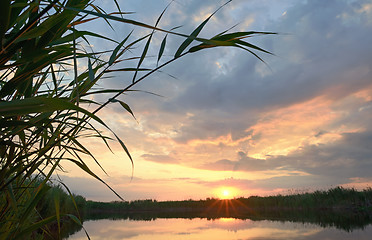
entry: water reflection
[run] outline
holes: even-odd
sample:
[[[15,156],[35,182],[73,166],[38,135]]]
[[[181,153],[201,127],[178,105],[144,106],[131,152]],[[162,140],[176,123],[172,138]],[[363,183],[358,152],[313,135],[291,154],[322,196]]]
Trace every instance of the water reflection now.
[[[91,220],[84,222],[84,227],[89,233],[91,239],[105,239],[116,240],[123,239],[138,240],[151,239],[155,240],[160,239],[173,239],[177,240],[202,239],[226,240],[245,239],[249,240],[268,239],[276,240],[287,239],[335,239],[339,240],[346,239],[352,239],[367,240],[371,239],[372,233],[372,225],[368,225],[363,229],[354,230],[350,232],[338,229],[334,227],[323,227],[316,224],[284,221],[256,220],[228,218],[212,219],[200,218],[188,219],[180,218],[158,219],[152,221],[136,220],[111,220],[107,219],[95,220]],[[83,230],[72,235],[67,239],[74,240],[87,239]]]
[[[219,220],[226,221],[226,219],[234,219],[258,221],[265,220],[288,222],[313,223],[323,227],[335,227],[347,231],[351,231],[359,229],[363,229],[368,225],[372,223],[372,215],[367,212],[349,212],[349,213],[341,211],[305,211],[307,210],[297,211],[274,210],[266,211],[236,212],[237,213],[227,212],[226,213],[213,211],[198,211],[196,208],[196,211],[187,211],[183,212],[179,211],[174,212],[170,211],[129,212],[125,213],[117,212],[91,212],[85,215],[85,220],[92,220],[106,219],[117,220],[153,221],[159,219],[178,219],[176,218],[187,219],[204,218],[208,220]]]

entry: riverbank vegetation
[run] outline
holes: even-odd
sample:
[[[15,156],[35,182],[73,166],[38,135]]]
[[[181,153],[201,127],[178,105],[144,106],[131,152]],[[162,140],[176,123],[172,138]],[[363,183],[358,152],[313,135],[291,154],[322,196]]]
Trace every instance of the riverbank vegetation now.
[[[26,180],[18,190],[15,186],[14,194],[15,192],[14,199],[9,199],[6,195],[2,194],[0,195],[1,217],[3,220],[1,229],[12,229],[14,224],[18,224],[22,226],[28,226],[23,233],[16,234],[20,238],[29,239],[38,239],[42,238],[47,239],[58,239],[61,233],[65,232],[72,227],[81,228],[81,222],[82,222],[80,214],[85,212],[86,202],[85,198],[81,196],[69,193],[63,185],[56,185],[48,183],[43,183],[45,179],[39,178],[35,178],[31,181]],[[29,203],[29,198],[37,191],[44,193],[33,203]],[[9,200],[11,204],[17,204],[17,211],[9,211]],[[44,226],[39,229],[40,225],[33,226],[33,222],[37,222],[43,219],[47,220],[40,223]],[[19,222],[13,222],[12,219],[19,219]],[[17,194],[20,190],[23,194]]]
[[[338,187],[327,190],[283,195],[242,197],[231,199],[224,199],[210,198],[198,200],[168,201],[159,201],[151,199],[127,201],[100,202],[87,200],[82,196],[70,193],[63,185],[54,185],[46,184],[43,191],[47,192],[34,208],[41,215],[32,217],[47,218],[56,214],[56,203],[58,207],[60,215],[77,215],[82,222],[92,220],[105,219],[120,220],[120,219],[153,221],[159,218],[205,218],[212,221],[221,218],[233,218],[245,220],[260,221],[264,220],[297,222],[318,224],[323,227],[334,227],[347,231],[362,229],[372,222],[372,189],[368,188],[360,191],[355,189]],[[55,221],[43,226],[43,232],[39,230],[33,231],[29,237],[33,238],[42,237],[48,239],[64,238],[82,229],[82,225],[68,217],[61,217],[59,222]],[[36,181],[31,188],[26,188],[27,192],[41,184]]]
[[[263,220],[300,222],[314,223],[326,227],[332,226],[346,231],[350,231],[363,228],[372,222],[372,188],[359,191],[352,188],[348,189],[339,187],[327,190],[284,195],[279,195],[262,197],[258,196],[242,197],[231,199],[223,199],[209,198],[202,200],[166,201],[157,201],[152,199],[120,202],[101,202],[87,201],[86,206],[85,219],[119,219],[142,220],[154,220],[158,218],[205,218],[210,219],[227,218],[248,219],[256,221]]]
[[[370,188],[361,191],[351,188],[350,189],[339,187],[321,191],[307,192],[295,194],[268,196],[262,197],[258,196],[242,197],[231,199],[224,199],[208,198],[204,200],[165,201],[157,201],[152,199],[131,201],[99,202],[86,201],[86,209],[87,213],[98,212],[152,212],[156,211],[163,212],[175,212],[179,211],[184,212],[188,211],[193,212],[197,211],[223,213],[227,212],[233,214],[259,212],[290,211],[307,211],[326,210],[361,213],[362,212],[372,212],[372,189]]]

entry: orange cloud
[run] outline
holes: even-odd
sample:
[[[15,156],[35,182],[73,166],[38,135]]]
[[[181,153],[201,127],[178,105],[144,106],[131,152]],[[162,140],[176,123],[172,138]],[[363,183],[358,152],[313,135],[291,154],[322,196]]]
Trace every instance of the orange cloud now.
[[[315,137],[322,130],[333,121],[339,117],[338,113],[333,111],[331,107],[332,102],[323,97],[319,97],[309,101],[297,104],[284,108],[276,110],[263,114],[257,124],[249,128],[248,130],[252,130],[254,135],[260,135],[259,139],[255,141],[250,141],[252,148],[250,152],[250,156],[258,158],[266,158],[266,155],[286,155],[292,151],[297,149],[306,144],[320,143],[321,141]],[[325,134],[328,136],[322,138],[322,141],[333,141],[339,138],[339,134]]]

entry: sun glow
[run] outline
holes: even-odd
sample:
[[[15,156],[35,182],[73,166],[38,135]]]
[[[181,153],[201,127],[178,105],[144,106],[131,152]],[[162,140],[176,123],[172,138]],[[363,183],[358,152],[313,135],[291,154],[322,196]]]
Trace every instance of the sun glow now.
[[[238,190],[234,188],[230,187],[221,187],[215,191],[215,193],[219,199],[232,199],[237,196],[238,192]]]

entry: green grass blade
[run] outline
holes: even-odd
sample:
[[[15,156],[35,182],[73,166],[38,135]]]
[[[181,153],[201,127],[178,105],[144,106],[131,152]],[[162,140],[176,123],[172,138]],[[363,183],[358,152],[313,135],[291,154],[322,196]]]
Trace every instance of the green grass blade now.
[[[92,6],[97,12],[101,14],[108,15],[103,9],[98,6],[91,4],[89,5]],[[113,31],[114,30],[113,26],[111,24],[108,20],[109,19],[103,18],[110,27]]]
[[[70,161],[76,165],[81,169],[96,179],[101,182],[107,187],[119,198],[124,201],[124,199],[113,189],[104,181],[99,177],[92,171],[89,168],[83,161],[77,161],[74,159],[69,159],[69,161]]]
[[[0,116],[13,116],[29,114],[34,113],[51,112],[61,110],[75,110],[84,113],[98,122],[106,126],[106,124],[99,118],[95,115],[84,109],[75,105],[65,98],[55,98],[39,97],[30,98],[26,99],[10,101],[11,102],[0,102]]]
[[[81,226],[85,233],[88,239],[90,240],[90,237],[88,233],[84,227],[81,221],[75,216],[71,214],[64,214],[67,216],[80,226]]]
[[[32,232],[42,228],[49,223],[50,223],[56,220],[56,216],[53,216],[46,218],[35,223],[18,233],[16,235],[14,238],[15,239],[24,240],[26,236],[32,233]]]
[[[70,34],[69,34],[50,43],[47,45],[50,46],[57,45],[66,43],[71,42],[72,42],[74,38],[74,34],[75,34],[75,38],[77,39],[84,36],[90,36],[107,40],[111,42],[118,43],[118,42],[112,39],[99,34],[88,31],[80,31],[73,28],[70,29],[75,32]]]
[[[137,120],[134,114],[129,105],[122,101],[115,99],[113,99],[112,102],[119,102],[122,107],[132,115],[135,120]]]
[[[160,29],[144,23],[129,19],[113,16],[106,14],[99,13],[91,11],[84,9],[80,9],[72,7],[65,7],[65,9],[67,9],[72,10],[77,12],[81,12],[93,15],[100,17],[104,19],[109,19],[117,21],[140,27],[142,27],[155,30],[163,31],[165,30]]]
[[[126,153],[130,160],[132,165],[132,177],[133,175],[134,167],[134,163],[131,155],[128,149],[122,140],[114,133],[115,136],[117,140],[120,144],[122,148]]]
[[[257,55],[259,54],[257,54],[251,50],[249,49],[238,45],[237,47],[243,49],[247,51],[253,55],[263,63],[267,65],[268,66],[264,60],[259,56]]]
[[[247,31],[243,32],[238,32],[223,34],[219,34],[212,38],[210,39],[214,40],[225,41],[229,41],[244,38],[248,37],[252,35],[271,35],[276,34],[278,33],[270,32],[266,32],[250,31]]]
[[[197,37],[201,31],[207,23],[212,17],[214,15],[223,7],[232,1],[233,0],[231,0],[227,2],[220,7],[214,12],[205,20],[193,31],[190,35],[180,46],[177,50],[174,57],[177,58],[181,56],[181,55],[184,51]]]
[[[144,72],[148,71],[146,72],[153,70],[149,68],[121,68],[119,69],[115,69],[105,70],[105,73],[116,72]]]
[[[33,19],[32,19],[29,21],[18,31],[13,36],[8,39],[1,50],[0,54],[3,54],[18,38],[34,25],[36,24],[38,20],[48,12],[59,0],[54,0],[54,1],[48,4],[38,15],[38,16]],[[23,9],[20,9],[20,13],[22,10]]]
[[[167,34],[162,41],[159,51],[158,55],[157,64],[157,66],[160,60],[163,55],[165,49],[167,38]]]
[[[58,191],[54,191],[53,193],[53,197],[55,208],[57,222],[58,228],[58,232],[60,236],[61,231],[60,210],[60,198],[59,193]]]
[[[37,204],[42,198],[49,190],[49,188],[48,187],[44,187],[44,184],[40,184],[42,185],[39,185],[38,189],[35,195],[29,203],[25,209],[25,210],[22,215],[22,216],[19,221],[21,227],[24,222],[25,222],[32,212]]]
[[[99,162],[89,150],[76,139],[78,138],[68,135],[65,136],[70,140],[70,141],[78,146],[79,151],[88,155],[93,158],[93,159],[96,163],[106,175],[108,175],[106,171],[104,169]]]
[[[68,193],[73,204],[77,214],[78,214],[78,217],[79,223],[77,224],[82,225],[81,222],[81,218],[78,206],[77,206],[74,196],[71,192],[67,185],[65,184],[61,181],[58,182],[63,186],[64,186],[64,187]],[[75,218],[77,217],[73,215]],[[73,214],[68,214],[71,215]]]
[[[14,211],[14,212],[18,212],[18,209],[16,197],[15,197],[12,185],[11,184],[7,186],[8,189],[7,194],[9,197],[11,206],[13,207]]]
[[[89,81],[92,81],[90,82],[94,81],[95,78],[94,73],[92,68],[92,64],[90,58],[88,58],[88,67],[89,77]]]
[[[123,17],[122,12],[120,8],[120,6],[118,2],[116,1],[118,0],[114,0],[114,2],[118,11],[121,13],[121,17]]]
[[[138,68],[139,69],[145,58],[147,54],[152,38],[154,32],[152,32],[149,37],[143,50],[137,66],[137,70]],[[139,70],[135,71],[132,81],[132,83],[134,83],[136,79],[138,72],[138,71]]]
[[[9,0],[4,0],[0,1],[0,48],[2,48],[3,42],[3,38],[8,28],[8,27],[10,20],[10,5],[11,1]]]
[[[181,55],[184,51],[195,39],[204,27],[209,20],[210,20],[211,16],[210,16],[200,24],[190,35],[180,46],[177,50],[174,56],[176,58],[180,57]]]
[[[109,61],[109,65],[112,65],[117,58],[117,54],[120,49],[125,43],[129,38],[133,32],[132,30],[124,39],[114,50],[111,55]]]
[[[254,49],[260,51],[265,52],[265,53],[273,55],[272,53],[265,50],[255,45],[251,44],[247,42],[245,42],[241,40],[236,40],[235,42],[238,44]]]

